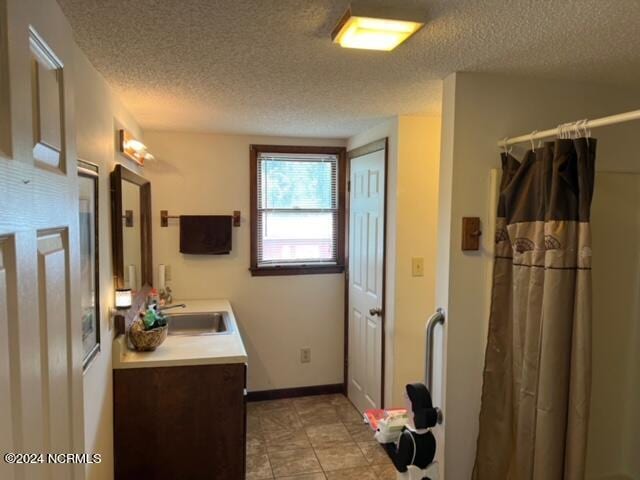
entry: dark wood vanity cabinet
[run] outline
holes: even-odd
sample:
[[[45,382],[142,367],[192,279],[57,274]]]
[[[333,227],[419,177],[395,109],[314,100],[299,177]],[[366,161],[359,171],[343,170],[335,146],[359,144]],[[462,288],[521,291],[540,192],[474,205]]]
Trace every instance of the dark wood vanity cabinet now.
[[[245,403],[246,369],[245,364],[225,364],[124,369],[114,369],[114,459],[116,480],[201,480],[241,480],[245,478],[246,407]]]

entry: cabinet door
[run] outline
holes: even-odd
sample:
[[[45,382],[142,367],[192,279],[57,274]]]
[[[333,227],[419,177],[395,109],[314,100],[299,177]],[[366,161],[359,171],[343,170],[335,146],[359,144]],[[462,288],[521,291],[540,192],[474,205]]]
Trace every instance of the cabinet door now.
[[[198,479],[235,480],[244,478],[244,439],[245,435],[244,364],[233,364],[120,370],[114,371],[115,427],[115,471],[117,480],[146,478],[163,479]]]

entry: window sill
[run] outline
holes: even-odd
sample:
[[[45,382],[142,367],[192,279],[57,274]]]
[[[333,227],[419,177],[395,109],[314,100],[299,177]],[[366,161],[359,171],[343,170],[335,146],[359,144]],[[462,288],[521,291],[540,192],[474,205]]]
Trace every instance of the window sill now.
[[[302,265],[298,266],[284,266],[262,267],[252,267],[249,269],[252,276],[276,276],[299,275],[328,274],[336,274],[344,272],[344,266],[340,265],[324,265],[320,266],[306,265]]]

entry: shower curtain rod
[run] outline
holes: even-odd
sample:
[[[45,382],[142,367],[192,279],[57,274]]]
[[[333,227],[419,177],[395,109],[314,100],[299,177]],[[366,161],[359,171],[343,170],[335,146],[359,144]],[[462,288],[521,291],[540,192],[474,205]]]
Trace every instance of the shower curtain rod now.
[[[497,143],[498,147],[504,147],[515,144],[530,141],[557,136],[559,136],[563,128],[569,130],[578,126],[582,128],[590,129],[610,125],[636,120],[640,120],[640,110],[637,110],[609,116],[598,119],[585,121],[579,121],[567,124],[563,124],[555,128],[542,131],[535,131],[530,134],[523,135],[516,137],[503,139]]]

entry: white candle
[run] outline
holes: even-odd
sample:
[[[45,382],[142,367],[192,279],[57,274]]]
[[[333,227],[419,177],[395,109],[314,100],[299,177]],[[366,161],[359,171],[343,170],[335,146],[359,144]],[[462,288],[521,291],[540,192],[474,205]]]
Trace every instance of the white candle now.
[[[136,291],[138,290],[136,274],[136,269],[135,265],[131,264],[128,267],[129,282],[129,286],[132,290]]]
[[[166,272],[165,265],[163,264],[159,264],[158,269],[158,284],[157,286],[158,290],[164,290],[166,285]]]

